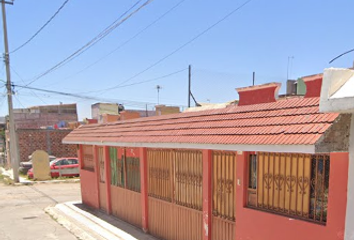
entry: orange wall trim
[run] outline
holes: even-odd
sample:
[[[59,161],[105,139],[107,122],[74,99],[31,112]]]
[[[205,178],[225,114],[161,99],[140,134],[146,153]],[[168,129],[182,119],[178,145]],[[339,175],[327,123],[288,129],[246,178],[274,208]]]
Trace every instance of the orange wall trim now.
[[[210,150],[203,150],[203,203],[203,240],[210,240],[211,238],[211,228],[212,230],[211,221],[212,216],[211,197],[211,178],[212,180],[211,171],[211,167],[212,151]]]
[[[148,191],[147,172],[147,149],[145,148],[140,148],[140,160],[141,188],[141,199],[142,219],[142,228],[144,232],[148,232]]]
[[[328,218],[326,226],[282,216],[257,210],[247,208],[245,198],[247,183],[245,176],[245,172],[247,160],[245,152],[237,160],[237,178],[244,180],[242,186],[237,186],[238,193],[236,203],[237,203],[236,212],[236,240],[241,240],[245,239],[254,240],[280,240],[284,239],[291,240],[344,240],[345,215],[346,209],[346,192],[348,175],[347,174],[349,155],[348,153],[330,153],[330,170],[328,210]]]

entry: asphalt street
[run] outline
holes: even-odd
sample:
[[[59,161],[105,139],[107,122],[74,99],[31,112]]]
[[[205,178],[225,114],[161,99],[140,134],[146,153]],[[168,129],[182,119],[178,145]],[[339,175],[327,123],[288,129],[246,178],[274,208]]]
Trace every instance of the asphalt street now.
[[[55,206],[56,204],[71,201],[81,201],[80,190],[80,183],[38,184],[30,186],[9,186],[0,182],[0,240],[49,240],[53,239],[68,240],[78,239],[66,229],[51,218],[44,210],[47,206]]]

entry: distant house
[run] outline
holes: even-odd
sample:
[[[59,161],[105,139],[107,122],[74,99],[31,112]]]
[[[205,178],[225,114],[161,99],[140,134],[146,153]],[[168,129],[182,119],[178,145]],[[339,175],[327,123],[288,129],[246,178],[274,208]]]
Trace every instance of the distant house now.
[[[28,156],[32,154],[36,150],[43,150],[50,154],[57,157],[74,156],[77,154],[75,146],[62,144],[62,140],[71,130],[68,123],[77,122],[78,118],[77,113],[77,108],[76,104],[60,104],[58,105],[51,105],[37,106],[21,109],[14,109],[14,118],[19,147],[19,153],[20,161],[29,161]],[[9,136],[7,131],[7,144],[9,147]],[[10,163],[10,154],[8,154],[8,163]]]
[[[79,145],[79,150],[82,199],[84,204],[105,211],[141,228],[162,239],[193,240],[235,240],[247,239],[254,240],[279,240],[319,239],[324,240],[343,239],[345,229],[353,226],[345,226],[347,206],[349,127],[352,118],[350,114],[328,113],[319,113],[319,100],[322,78],[304,79],[307,89],[305,96],[277,97],[280,84],[274,83],[237,89],[239,94],[239,104],[221,108],[120,121],[113,123],[85,125],[75,130],[63,139],[63,143]]]
[[[51,127],[55,128],[55,126],[62,128],[66,126],[68,122],[77,122],[78,120],[77,112],[77,108],[76,104],[62,104],[58,105],[54,105],[36,106],[28,108],[20,109],[14,109],[14,117],[15,125],[17,129],[31,129],[46,128]]]

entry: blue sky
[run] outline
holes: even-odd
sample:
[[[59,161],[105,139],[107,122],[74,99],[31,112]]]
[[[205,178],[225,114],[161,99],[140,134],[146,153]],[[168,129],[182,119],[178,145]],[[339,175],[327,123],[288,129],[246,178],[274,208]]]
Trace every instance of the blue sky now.
[[[192,64],[192,92],[199,102],[223,102],[239,98],[234,88],[252,85],[252,72],[256,71],[256,84],[271,82],[283,82],[283,92],[287,75],[288,56],[293,56],[289,71],[289,78],[296,78],[321,72],[328,67],[349,67],[353,65],[354,53],[345,56],[331,64],[327,64],[332,58],[354,47],[353,15],[354,1],[346,0],[331,1],[327,0],[269,1],[253,0],[241,9],[184,48],[152,68],[127,82],[131,84],[156,78],[187,68],[188,64]],[[144,108],[147,102],[150,110],[157,101],[156,85],[162,86],[160,93],[160,104],[187,106],[187,86],[188,74],[187,69],[172,76],[138,85],[101,92],[91,92],[118,85],[150,66],[196,36],[244,2],[239,0],[186,0],[162,19],[109,56],[105,56],[125,42],[179,2],[180,0],[155,0],[140,11],[87,51],[69,63],[34,82],[29,86],[53,90],[90,95],[100,98],[115,100],[126,105],[126,108]],[[41,33],[22,49],[10,55],[12,80],[15,84],[24,85],[74,52],[94,37],[115,20],[136,2],[132,0],[119,1],[115,0],[96,1],[90,0],[70,0],[58,15]],[[16,0],[13,6],[7,5],[7,16],[10,51],[23,43],[37,31],[54,13],[65,0],[40,0],[32,1]],[[17,93],[14,98],[14,107],[20,108],[43,104],[78,103],[79,118],[90,117],[90,105],[98,101],[74,98],[16,88]],[[7,115],[6,95],[2,94],[0,98],[0,115]],[[0,66],[0,78],[6,80],[5,67]],[[103,57],[105,58],[89,68],[86,67]],[[1,46],[3,50],[2,31],[1,28]],[[5,93],[5,88],[1,87],[1,93]]]

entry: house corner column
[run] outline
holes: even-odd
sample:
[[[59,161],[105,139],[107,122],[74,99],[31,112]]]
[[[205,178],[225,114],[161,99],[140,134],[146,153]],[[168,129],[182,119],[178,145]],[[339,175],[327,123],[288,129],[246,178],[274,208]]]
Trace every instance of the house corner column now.
[[[345,240],[352,240],[354,237],[354,227],[353,229],[354,223],[354,170],[354,113],[353,113],[351,119],[350,131],[349,140],[349,153],[348,174],[347,195],[346,215],[345,224]]]
[[[112,213],[111,194],[111,189],[110,185],[111,181],[111,174],[110,157],[109,146],[104,146],[104,152],[105,176],[105,180],[106,194],[107,192],[106,198],[107,214],[111,214]]]
[[[203,193],[203,240],[210,240],[211,238],[212,220],[211,222],[212,216],[211,195],[211,182],[212,178],[211,173],[212,151],[210,150],[203,150],[202,155],[203,153],[203,181],[202,185]]]
[[[142,216],[142,228],[145,233],[149,232],[148,231],[148,190],[147,171],[147,149],[145,148],[141,148],[139,149],[140,153],[140,170],[141,192],[141,196]]]
[[[77,146],[77,154],[79,162],[79,169],[81,170],[79,170],[80,172],[83,167],[83,145],[79,144]]]
[[[96,185],[97,197],[98,207],[99,209],[101,205],[100,201],[100,197],[99,180],[99,169],[98,154],[97,150],[98,150],[96,145],[93,145],[93,153],[94,163],[94,167],[95,175],[94,173]]]

